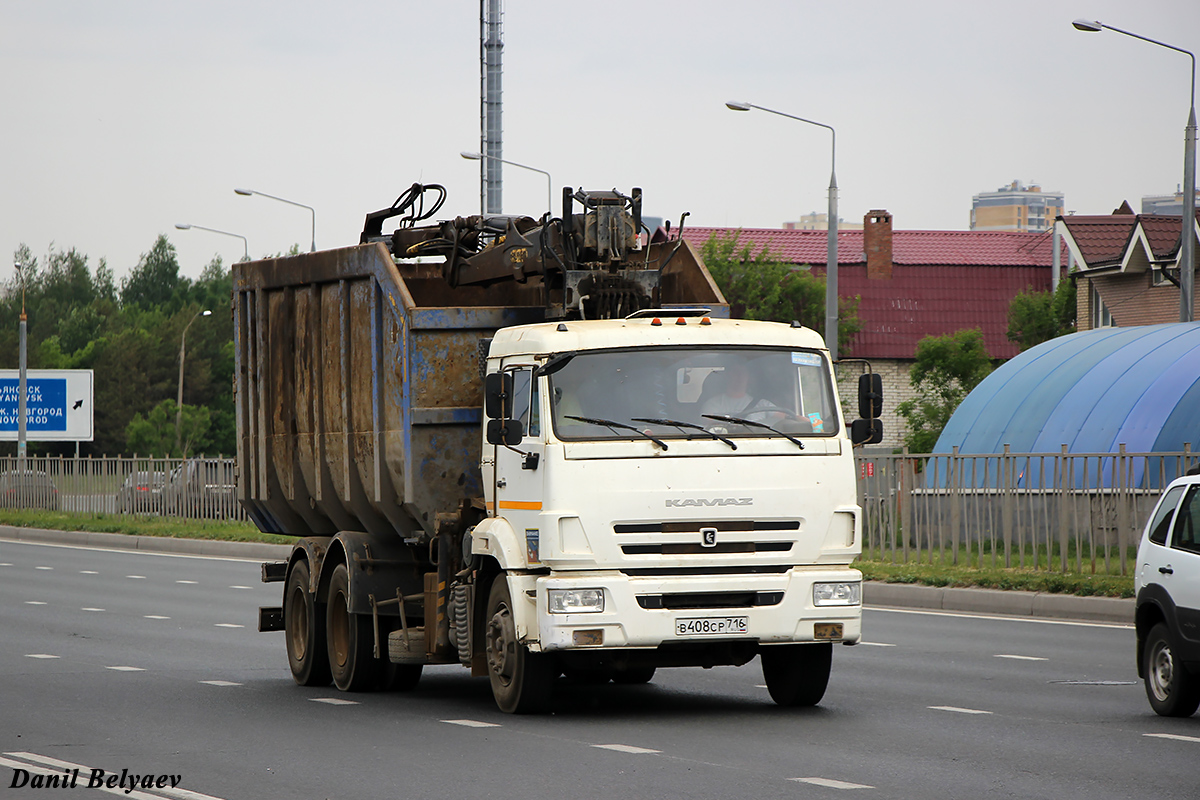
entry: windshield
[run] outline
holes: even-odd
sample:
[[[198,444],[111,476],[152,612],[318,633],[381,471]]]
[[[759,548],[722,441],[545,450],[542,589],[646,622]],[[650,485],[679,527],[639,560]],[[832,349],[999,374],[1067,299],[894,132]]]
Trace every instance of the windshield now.
[[[632,351],[581,352],[548,378],[555,435],[562,440],[639,438],[642,431],[661,439],[711,439],[718,436],[832,436],[839,430],[826,360],[817,351],[758,348],[703,349],[691,348],[662,348]],[[620,423],[611,428],[600,422]],[[633,432],[619,425],[637,427]],[[752,426],[736,420],[758,423]]]

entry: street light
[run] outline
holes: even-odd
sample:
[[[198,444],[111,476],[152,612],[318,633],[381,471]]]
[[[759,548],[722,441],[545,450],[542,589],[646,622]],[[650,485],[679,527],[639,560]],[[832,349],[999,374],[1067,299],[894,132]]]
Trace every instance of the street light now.
[[[182,421],[183,387],[185,355],[185,344],[186,334],[192,323],[201,316],[208,317],[213,313],[207,309],[196,313],[186,325],[181,335],[180,360],[176,426],[176,446],[182,457],[181,425]]]
[[[838,251],[837,247],[838,217],[836,170],[836,131],[832,126],[753,104],[737,101],[727,101],[726,107],[735,111],[747,111],[755,109],[824,128],[830,131],[832,136],[831,165],[831,176],[828,191],[825,332],[825,338],[832,362],[838,361]]]
[[[552,215],[553,211],[552,204],[552,182],[550,173],[537,168],[501,158],[476,152],[463,151],[460,154],[462,158],[470,160],[490,160],[535,172],[545,175],[547,182],[547,204],[548,212]]]
[[[275,196],[253,190],[235,188],[235,193],[242,196],[246,196],[257,195],[295,206],[301,207],[309,210],[312,216],[312,238],[311,251],[316,252],[315,239],[315,210],[310,206]]]
[[[229,232],[197,225],[182,223],[176,223],[175,228],[182,230],[196,229],[218,234],[239,238],[243,241],[244,249],[244,260],[249,260],[248,251],[248,243],[246,237],[239,234]]]
[[[1095,21],[1084,19],[1075,19],[1072,24],[1078,31],[1097,32],[1106,29],[1186,54],[1190,57],[1192,66],[1191,75],[1190,111],[1185,131],[1184,191],[1181,234],[1180,322],[1191,322],[1193,318],[1193,307],[1195,256],[1195,179],[1197,126],[1195,108],[1195,88],[1196,64],[1195,55],[1191,51]]]
[[[18,463],[17,467],[19,472],[24,472],[26,468],[25,461],[27,450],[27,320],[25,305],[25,279],[26,275],[23,262],[16,262],[14,267],[21,281],[22,295],[22,305],[19,321],[19,357],[18,406],[18,442],[17,449]]]

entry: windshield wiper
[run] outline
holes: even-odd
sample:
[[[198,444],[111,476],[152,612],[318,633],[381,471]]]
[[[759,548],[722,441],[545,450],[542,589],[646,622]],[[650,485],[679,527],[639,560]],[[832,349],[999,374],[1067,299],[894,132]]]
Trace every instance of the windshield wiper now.
[[[650,440],[660,447],[665,451],[669,449],[667,444],[660,439],[633,426],[610,420],[572,415],[564,415],[565,418],[580,421],[589,424],[601,426],[614,430],[619,428],[632,431]]]
[[[758,428],[767,430],[784,437],[798,446],[801,450],[805,449],[803,442],[767,424],[733,416],[723,415],[701,414],[702,417],[730,423],[738,424],[750,427]]]
[[[712,438],[720,441],[730,446],[731,450],[736,450],[737,446],[733,441],[701,426],[689,422],[666,419],[632,418],[632,421],[639,421],[652,424],[665,425],[681,429],[689,429],[698,431]],[[694,438],[689,435],[689,439]]]

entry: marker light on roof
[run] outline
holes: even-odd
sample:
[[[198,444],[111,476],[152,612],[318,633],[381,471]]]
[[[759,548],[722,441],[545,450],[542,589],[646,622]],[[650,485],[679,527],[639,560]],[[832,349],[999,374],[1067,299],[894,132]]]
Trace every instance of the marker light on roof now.
[[[709,317],[705,316],[701,320],[699,324],[702,325],[711,325],[711,321]]]
[[[653,326],[661,326],[662,324],[661,319],[656,317],[652,319],[651,324]]]
[[[686,319],[683,317],[679,317],[676,321],[675,325],[686,325]]]

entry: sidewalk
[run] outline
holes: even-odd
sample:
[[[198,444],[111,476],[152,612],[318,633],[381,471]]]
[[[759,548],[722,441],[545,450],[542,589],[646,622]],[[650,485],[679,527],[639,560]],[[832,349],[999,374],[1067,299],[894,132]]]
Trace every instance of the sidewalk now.
[[[864,607],[918,609],[1048,619],[1129,624],[1134,622],[1134,600],[1113,598],[970,588],[944,588],[915,585],[866,582],[863,589]],[[48,543],[129,550],[151,553],[183,554],[263,560],[285,560],[291,551],[290,545],[197,540],[101,533],[46,530],[0,525],[0,540]]]

